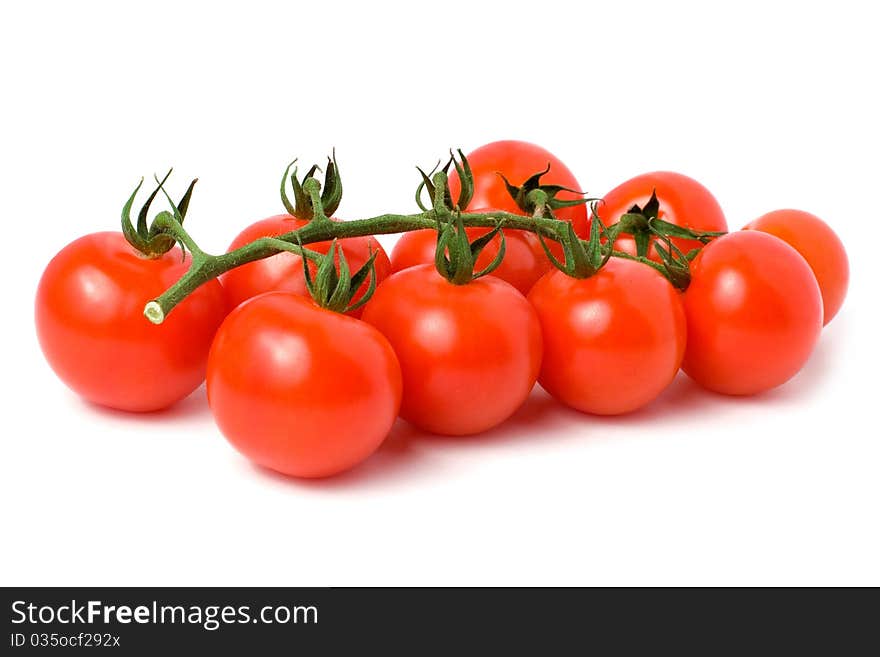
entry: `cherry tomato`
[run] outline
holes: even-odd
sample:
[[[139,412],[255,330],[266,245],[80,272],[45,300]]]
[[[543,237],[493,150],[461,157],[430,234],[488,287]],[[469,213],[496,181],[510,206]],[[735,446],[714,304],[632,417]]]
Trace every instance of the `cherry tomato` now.
[[[79,395],[94,403],[126,411],[153,411],[167,407],[189,395],[204,381],[208,351],[215,332],[225,316],[227,307],[222,288],[216,280],[208,282],[177,306],[161,325],[153,325],[143,317],[144,304],[162,293],[184,274],[189,265],[177,247],[157,258],[149,259],[136,252],[119,232],[100,232],[81,237],[65,247],[52,259],[43,274],[37,290],[35,319],[39,343],[49,364],[62,381]]]
[[[731,233],[708,244],[691,264],[692,281],[683,299],[687,319],[688,341],[683,367],[686,373],[706,388],[725,394],[744,395],[759,393],[780,385],[796,374],[807,361],[815,345],[822,327],[822,299],[816,279],[804,258],[782,240],[766,233],[751,230]]]
[[[578,191],[583,191],[576,178],[564,163],[546,149],[528,142],[513,140],[501,140],[484,145],[466,155],[474,178],[474,195],[469,204],[469,208],[492,208],[517,214],[524,214],[509,193],[499,173],[503,174],[511,184],[518,186],[535,174],[550,166],[549,172],[539,180],[543,185],[558,185]],[[555,210],[553,215],[557,218],[583,225],[587,223],[587,208],[583,204]],[[460,189],[460,180],[454,168],[449,174],[449,188],[453,199],[457,199]],[[579,194],[563,191],[556,196],[561,200],[571,200],[582,198]],[[555,241],[547,240],[548,245],[557,257],[562,258],[562,249]]]
[[[803,211],[791,209],[784,209],[767,213],[747,225],[745,229],[757,230],[772,234],[786,242],[803,256],[811,268],[818,282],[822,297],[824,312],[824,324],[827,325],[840,309],[846,296],[849,278],[849,268],[848,259],[843,244],[831,228],[817,216]]]
[[[374,327],[351,317],[320,308],[309,299],[286,292],[271,292],[256,297],[235,308],[219,329],[208,360],[207,386],[209,402],[217,424],[230,443],[251,461],[287,475],[311,478],[329,476],[347,470],[370,456],[385,439],[398,413],[401,396],[401,375],[397,359],[387,340]]]
[[[500,265],[491,274],[509,283],[525,295],[539,278],[552,266],[535,235],[527,231],[515,230],[505,230],[505,255]],[[403,234],[393,248],[391,256],[391,271],[396,272],[419,264],[430,264],[434,262],[438,233],[434,230],[419,230]],[[481,251],[474,268],[478,271],[488,266],[497,255],[502,239],[497,236]],[[472,241],[490,232],[490,228],[468,227],[466,231],[468,238]],[[481,209],[474,212],[491,213],[494,209]]]
[[[377,288],[364,313],[364,320],[374,325],[387,337],[399,358],[403,375],[402,417],[423,430],[439,434],[464,435],[485,431],[503,422],[519,408],[533,387],[540,367],[541,349],[540,327],[535,312],[523,296],[507,283],[490,275],[463,285],[450,284],[431,265],[418,265],[393,274]]]
[[[655,190],[660,206],[658,216],[661,220],[699,232],[727,231],[727,224],[722,209],[709,190],[692,178],[673,172],[660,171],[640,175],[628,180],[611,190],[596,207],[598,216],[607,226],[615,223],[635,205],[643,209]],[[622,235],[615,241],[615,248],[630,254],[636,254],[635,243],[631,235]],[[698,241],[672,237],[672,242],[686,255],[690,250],[703,246]],[[589,220],[574,222],[576,232],[585,239],[589,234]],[[654,248],[652,239],[647,254],[652,260],[660,261]]]
[[[233,307],[256,295],[270,291],[285,291],[304,296],[309,296],[305,281],[302,258],[295,254],[285,252],[235,268],[222,275],[221,280]],[[375,260],[377,283],[387,277],[391,270],[390,262],[386,253],[374,237],[356,237],[338,240],[338,245],[342,248],[352,274],[367,262],[372,252],[378,253]],[[228,250],[233,250],[262,237],[277,236],[300,228],[308,223],[288,215],[277,215],[257,222],[244,229],[233,241]],[[319,242],[306,245],[309,249],[322,253],[328,253],[331,242]],[[357,301],[362,297],[369,285],[367,279],[352,301]],[[350,313],[356,317],[360,316],[362,308]],[[310,272],[315,275],[315,264],[310,262]]]
[[[613,257],[597,274],[585,279],[573,278],[558,270],[550,271],[532,289],[528,299],[536,309],[541,323],[544,345],[544,354],[539,383],[554,397],[569,406],[588,413],[607,415],[627,413],[646,405],[660,394],[675,377],[683,358],[686,340],[686,324],[679,293],[661,274],[645,264]]]

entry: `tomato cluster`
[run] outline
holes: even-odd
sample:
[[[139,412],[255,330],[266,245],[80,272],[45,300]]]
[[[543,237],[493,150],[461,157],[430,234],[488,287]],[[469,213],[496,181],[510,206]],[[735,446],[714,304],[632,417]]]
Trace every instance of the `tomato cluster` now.
[[[322,477],[348,470],[378,449],[398,416],[427,432],[461,436],[484,432],[506,421],[523,403],[537,382],[558,401],[588,414],[611,415],[635,412],[659,396],[681,369],[704,388],[729,395],[754,395],[785,383],[805,365],[819,337],[844,302],[849,274],[845,248],[820,218],[798,210],[773,211],[730,234],[720,204],[701,183],[675,172],[653,172],[625,181],[588,209],[577,180],[558,158],[531,143],[504,141],[485,145],[458,162],[448,178],[446,223],[402,234],[389,257],[372,235],[296,244],[293,239],[314,221],[331,222],[342,191],[334,161],[329,162],[322,196],[310,170],[302,183],[293,172],[294,204],[282,193],[288,213],[253,223],[232,242],[229,252],[236,255],[259,238],[273,237],[289,251],[234,265],[188,294],[160,327],[149,325],[140,314],[145,302],[171,288],[195,263],[212,259],[189,243],[183,255],[163,226],[184,221],[191,191],[150,227],[145,218],[153,193],[134,225],[128,217],[134,194],[123,212],[123,233],[95,233],[72,242],[49,263],[39,284],[36,303],[37,334],[47,360],[66,385],[91,402],[129,411],[161,410],[190,394],[204,379],[216,423],[232,445],[255,463],[295,477]],[[547,225],[516,229],[490,225],[495,215],[548,218],[566,229],[547,235]],[[486,221],[465,227],[460,213]],[[328,235],[340,224],[326,223]]]

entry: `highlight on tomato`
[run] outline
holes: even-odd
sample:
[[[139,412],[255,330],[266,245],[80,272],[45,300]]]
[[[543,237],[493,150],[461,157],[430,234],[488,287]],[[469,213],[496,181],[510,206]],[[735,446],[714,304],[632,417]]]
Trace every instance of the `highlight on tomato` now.
[[[822,297],[815,277],[806,260],[793,248],[777,237],[757,230],[748,230],[728,234],[708,244],[693,261],[691,267],[691,283],[683,297],[687,324],[687,346],[683,363],[683,370],[702,386],[717,392],[734,395],[746,395],[764,392],[784,383],[800,371],[813,351],[823,324]]]
[[[331,216],[338,208],[342,192],[339,170],[334,158],[328,160],[320,199],[312,198],[304,188],[307,180],[314,179],[318,167],[312,166],[300,182],[295,168],[291,174],[292,163],[285,171],[281,187],[282,201],[288,212],[258,221],[245,228],[232,242],[226,251],[232,251],[263,237],[275,237],[300,229],[314,220],[321,220],[324,214]],[[244,264],[223,274],[221,279],[230,302],[234,306],[256,295],[270,291],[286,291],[305,297],[309,296],[303,272],[303,259],[294,253],[282,252],[269,257]],[[390,260],[379,242],[372,236],[338,239],[337,264],[339,268],[338,254],[344,254],[352,268],[360,269],[375,252],[375,272],[380,282],[391,272]],[[308,249],[324,254],[330,250],[331,241],[309,243]],[[294,200],[290,200],[286,191],[288,175],[294,192]],[[362,298],[366,290],[366,281],[355,298]],[[312,262],[310,266],[313,277],[317,269]],[[353,316],[359,316],[361,310],[355,310]],[[316,216],[315,202],[320,205]]]
[[[629,233],[620,234],[615,241],[615,249],[633,255],[641,255],[656,261],[661,261],[654,247],[659,237],[649,230],[649,220],[654,219],[699,233],[712,232],[722,233],[728,231],[726,219],[719,203],[708,189],[694,179],[679,173],[664,171],[657,171],[636,176],[622,183],[610,191],[594,206],[596,214],[605,225],[615,224],[625,215],[634,229]],[[673,243],[684,255],[703,246],[703,242],[669,233]],[[585,237],[589,234],[590,224],[586,216],[574,222],[576,233]]]
[[[158,234],[147,226],[148,208],[169,176],[165,176],[140,211],[136,229],[132,224],[129,212],[142,181],[123,207],[122,232],[99,232],[83,236],[64,247],[50,262],[41,276],[36,295],[35,317],[38,340],[47,361],[59,378],[78,395],[93,403],[124,411],[143,412],[164,409],[192,393],[204,381],[208,351],[215,332],[227,312],[226,301],[220,284],[214,279],[198,288],[178,306],[173,316],[159,327],[148,323],[142,313],[145,303],[173,285],[186,271],[191,261],[168,235]],[[195,180],[178,204],[172,207],[180,222],[185,218]]]
[[[363,319],[377,328],[390,342],[399,359],[403,378],[402,417],[422,430],[433,433],[460,436],[487,431],[509,418],[525,401],[533,387],[540,369],[541,345],[540,325],[534,309],[513,286],[490,274],[492,267],[499,264],[504,252],[503,247],[488,268],[475,273],[472,268],[481,248],[497,235],[497,229],[470,243],[459,219],[457,228],[450,222],[442,232],[437,249],[439,269],[433,265],[418,265],[395,273],[378,286],[363,315]],[[445,256],[447,246],[455,251],[455,255]]]
[[[493,270],[492,275],[511,284],[525,296],[537,280],[549,270],[551,264],[545,255],[538,239],[532,232],[508,229],[504,231],[506,250],[498,267]],[[391,252],[391,271],[396,272],[417,265],[434,263],[438,235],[436,230],[427,229],[404,233],[398,240]],[[483,249],[477,258],[475,265],[476,269],[484,269],[497,257],[501,244],[501,235],[496,235]],[[491,228],[469,227],[465,229],[469,240],[475,240],[491,232]],[[493,208],[471,210],[471,212],[490,214],[498,210]]]
[[[397,358],[387,339],[371,325],[345,314],[355,302],[362,269],[350,279],[345,256],[338,256],[335,243],[318,268],[316,279],[307,281],[315,300],[287,292],[268,292],[250,299],[231,312],[218,331],[208,359],[207,389],[209,403],[218,427],[233,447],[256,464],[290,476],[309,478],[325,477],[346,471],[369,457],[386,438],[398,414],[401,398],[401,373]],[[375,283],[369,283],[368,296]]]
[[[816,278],[822,295],[825,326],[835,317],[844,302],[849,282],[849,265],[845,248],[836,233],[822,219],[810,213],[794,209],[783,209],[770,212],[749,223],[743,230],[756,230],[771,234],[783,240],[801,254],[807,262]]]

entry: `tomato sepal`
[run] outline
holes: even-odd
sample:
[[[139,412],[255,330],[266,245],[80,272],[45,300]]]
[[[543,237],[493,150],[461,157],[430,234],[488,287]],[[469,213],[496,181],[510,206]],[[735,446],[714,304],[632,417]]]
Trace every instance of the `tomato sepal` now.
[[[121,228],[126,241],[135,249],[147,258],[157,258],[171,250],[178,241],[172,236],[163,231],[161,227],[172,216],[180,225],[184,221],[197,179],[193,179],[179,202],[175,204],[163,187],[174,169],[170,169],[161,180],[154,176],[157,185],[138,212],[136,225],[132,223],[131,212],[134,201],[144,182],[142,177],[130,196],[124,204],[121,215]],[[161,189],[174,212],[163,211],[157,214],[152,223],[148,222],[149,208]]]
[[[460,187],[457,199],[453,201],[449,185],[445,184],[442,190],[442,195],[438,197],[438,187],[433,179],[440,165],[439,160],[428,174],[418,166],[417,169],[422,179],[417,188],[415,194],[416,203],[423,212],[427,212],[433,209],[438,211],[438,198],[442,198],[443,210],[464,210],[473,198],[474,190],[474,179],[470,165],[462,151],[458,148],[459,159],[450,149],[450,158],[441,170],[447,181],[450,170],[453,165],[460,183]],[[427,190],[431,199],[431,207],[426,206],[421,199],[423,190]]]
[[[317,165],[312,165],[300,180],[295,159],[287,166],[282,177],[280,189],[282,203],[289,214],[304,221],[326,218],[333,215],[340,205],[342,194],[342,182],[334,150],[327,162],[323,186],[314,175],[322,169]],[[287,188],[288,179],[293,192],[293,201],[288,197]]]
[[[460,212],[456,211],[454,220],[443,223],[438,221],[438,236],[434,263],[437,270],[446,280],[455,285],[463,285],[491,273],[500,266],[506,253],[506,241],[502,228],[502,222],[498,222],[492,230],[470,242]],[[497,236],[501,236],[498,251],[492,261],[480,271],[474,271],[477,258],[486,246]]]
[[[553,266],[569,276],[580,279],[592,277],[608,262],[612,253],[610,249],[603,249],[602,244],[603,239],[607,239],[607,230],[600,220],[591,221],[590,234],[590,239],[586,241],[581,240],[577,235],[572,224],[564,221],[565,239],[560,240],[564,255],[563,263],[557,259],[541,234],[537,233],[542,248]]]
[[[659,218],[660,210],[659,200],[654,189],[650,198],[643,207],[635,204],[625,213],[618,220],[613,226],[617,226],[619,234],[627,234],[632,236],[636,247],[636,255],[643,258],[648,257],[651,245],[652,238],[658,238],[667,243],[667,238],[676,238],[697,241],[704,246],[716,238],[727,233],[723,231],[697,231],[665,221]],[[594,207],[592,214],[593,222],[599,217]],[[682,258],[693,259],[695,255],[688,258],[685,254],[681,254]]]
[[[665,271],[665,275],[676,288],[683,291],[687,289],[690,284],[691,276],[689,262],[699,253],[700,249],[693,250],[688,254],[684,254],[671,240],[669,236],[662,236],[661,239],[667,244],[666,248],[662,247],[659,242],[654,241],[654,248],[661,260],[661,263]],[[694,253],[692,257],[688,257],[690,253]]]
[[[378,251],[371,250],[369,259],[352,275],[344,251],[334,238],[326,255],[312,253],[318,262],[317,271],[313,279],[304,251],[303,260],[303,270],[306,288],[316,304],[322,308],[341,313],[348,313],[362,307],[371,297],[376,287],[377,276],[375,262]],[[370,282],[362,297],[356,302],[352,301],[369,275]],[[338,259],[338,272],[336,264]]]
[[[550,172],[551,166],[549,162],[545,169],[532,175],[518,186],[511,183],[503,173],[497,171],[497,174],[502,180],[508,192],[519,208],[530,215],[552,218],[554,210],[586,204],[596,199],[582,198],[565,200],[556,197],[562,191],[584,196],[584,192],[560,185],[554,184],[541,184],[540,179]],[[544,196],[537,196],[533,193],[540,190]],[[535,198],[541,198],[544,203],[536,203]]]

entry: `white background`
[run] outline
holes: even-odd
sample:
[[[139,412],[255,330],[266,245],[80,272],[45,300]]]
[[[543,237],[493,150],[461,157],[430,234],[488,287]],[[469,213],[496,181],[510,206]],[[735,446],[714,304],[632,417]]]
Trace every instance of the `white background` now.
[[[0,582],[8,585],[651,584],[880,584],[878,512],[877,350],[878,105],[876,67],[880,54],[868,3],[607,3],[507,2],[499,3],[258,3],[231,9],[220,3],[14,3],[0,9],[3,322]],[[849,297],[802,374],[779,390],[746,400],[704,393],[682,375],[655,405],[626,418],[600,419],[565,410],[538,392],[509,424],[484,436],[465,439],[425,438],[400,422],[378,455],[349,475],[311,484],[256,471],[215,430],[202,390],[166,413],[134,417],[88,406],[59,384],[38,352],[31,307],[40,271],[57,250],[82,233],[116,228],[121,205],[140,176],[175,165],[174,194],[200,176],[188,223],[205,248],[221,251],[245,224],[281,210],[276,187],[290,158],[319,162],[335,145],[346,183],[341,218],[412,210],[417,165],[430,166],[452,146],[468,150],[500,137],[537,141],[562,157],[589,192],[600,194],[632,175],[660,167],[689,173],[714,190],[734,229],[774,207],[799,206],[828,219],[851,253],[852,279]]]

